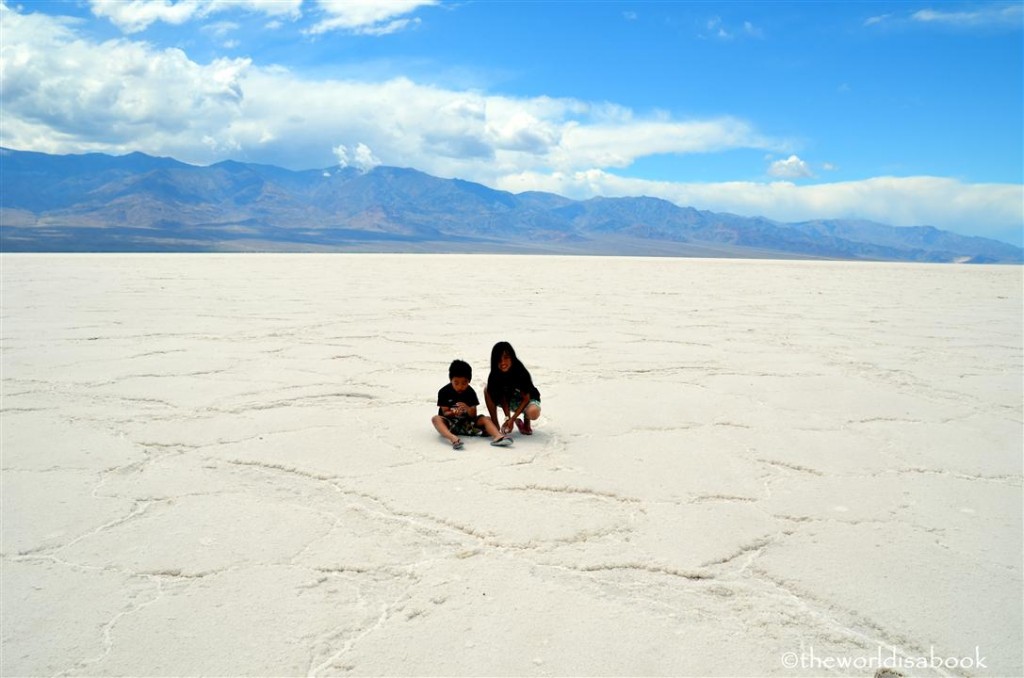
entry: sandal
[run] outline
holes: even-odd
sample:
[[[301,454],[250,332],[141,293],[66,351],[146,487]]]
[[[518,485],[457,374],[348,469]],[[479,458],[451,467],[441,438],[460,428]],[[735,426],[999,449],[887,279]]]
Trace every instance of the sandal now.
[[[524,423],[521,419],[516,419],[515,422],[517,428],[522,435],[532,435],[533,431],[528,419]]]
[[[463,441],[460,440],[462,439],[456,439],[452,444],[453,451],[454,450],[460,450],[462,449],[464,445]]]
[[[500,438],[493,440],[490,444],[497,447],[507,447],[513,444],[514,441],[510,437],[506,436],[501,436]]]

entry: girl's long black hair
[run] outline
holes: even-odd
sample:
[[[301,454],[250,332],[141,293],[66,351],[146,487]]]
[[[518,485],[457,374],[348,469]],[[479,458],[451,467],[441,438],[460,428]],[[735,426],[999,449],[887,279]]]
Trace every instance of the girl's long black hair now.
[[[490,371],[486,387],[491,396],[498,401],[506,401],[514,388],[518,388],[522,392],[529,392],[532,398],[539,399],[540,395],[533,383],[531,375],[527,369],[517,357],[514,349],[508,341],[502,341],[495,344],[491,351],[490,364]],[[499,365],[501,358],[506,352],[510,356],[512,364],[510,369],[506,374],[501,371]]]

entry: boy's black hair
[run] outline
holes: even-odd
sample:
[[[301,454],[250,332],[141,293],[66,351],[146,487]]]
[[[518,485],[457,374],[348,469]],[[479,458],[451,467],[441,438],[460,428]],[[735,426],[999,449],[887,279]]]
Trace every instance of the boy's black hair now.
[[[449,380],[450,380],[456,377],[464,377],[470,382],[472,378],[472,368],[468,363],[460,359],[454,359],[450,365],[449,370]]]

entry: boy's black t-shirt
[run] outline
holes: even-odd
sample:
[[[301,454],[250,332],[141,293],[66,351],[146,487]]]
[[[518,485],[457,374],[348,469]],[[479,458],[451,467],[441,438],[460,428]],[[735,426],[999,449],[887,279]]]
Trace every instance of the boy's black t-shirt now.
[[[460,393],[455,390],[453,386],[449,383],[440,389],[438,393],[437,405],[439,406],[438,414],[443,414],[441,407],[453,407],[460,402],[464,403],[469,407],[473,407],[479,405],[478,397],[475,391],[471,386],[467,386],[466,390]]]

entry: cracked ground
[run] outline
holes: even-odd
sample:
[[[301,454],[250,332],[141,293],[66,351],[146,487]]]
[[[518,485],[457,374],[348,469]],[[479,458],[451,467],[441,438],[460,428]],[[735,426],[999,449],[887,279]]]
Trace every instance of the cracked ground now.
[[[922,669],[912,675],[1021,675],[1021,406],[1022,305],[1020,268],[660,259],[395,255],[3,256],[2,538],[2,675],[821,675],[822,669],[785,666],[783,654],[811,649],[819,657],[986,655],[987,670]],[[477,438],[456,453],[430,426],[436,393],[456,356],[474,365],[473,385],[482,399],[491,345],[509,339],[544,395],[536,433],[500,450]],[[472,283],[463,296],[438,296],[452,276]]]

